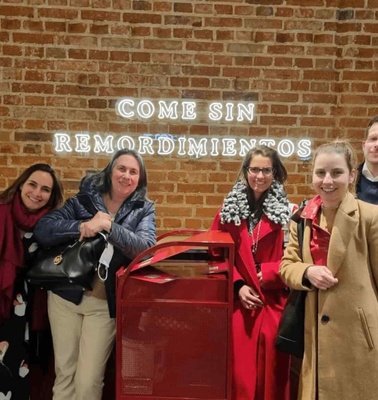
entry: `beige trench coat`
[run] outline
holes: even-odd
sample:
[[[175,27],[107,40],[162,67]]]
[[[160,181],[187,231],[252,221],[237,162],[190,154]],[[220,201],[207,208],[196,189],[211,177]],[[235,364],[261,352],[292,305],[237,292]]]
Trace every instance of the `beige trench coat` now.
[[[339,282],[332,288],[324,291],[313,288],[307,293],[305,309],[305,350],[300,379],[298,399],[305,400],[316,400],[316,380],[318,380],[318,400],[378,400],[378,206],[358,201],[349,192],[342,202],[335,217],[328,253],[327,265]],[[280,274],[287,285],[295,289],[309,290],[302,283],[303,274],[308,267],[313,264],[310,252],[310,224],[306,225],[304,233],[303,252],[303,262],[299,255],[296,223],[291,226],[290,239],[280,266]]]

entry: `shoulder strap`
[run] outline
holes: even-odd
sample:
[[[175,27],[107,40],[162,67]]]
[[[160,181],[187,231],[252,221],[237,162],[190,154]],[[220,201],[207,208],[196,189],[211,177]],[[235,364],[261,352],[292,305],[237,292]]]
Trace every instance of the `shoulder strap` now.
[[[301,218],[299,222],[297,224],[297,229],[298,243],[301,254],[301,258],[302,257],[303,249],[303,239],[304,233],[305,219]]]
[[[300,217],[300,215],[302,211],[306,205],[308,201],[307,199],[306,199],[301,202],[297,211],[293,214],[292,219],[293,221],[297,222],[297,233],[299,248],[302,256],[303,240],[305,223],[305,219]]]

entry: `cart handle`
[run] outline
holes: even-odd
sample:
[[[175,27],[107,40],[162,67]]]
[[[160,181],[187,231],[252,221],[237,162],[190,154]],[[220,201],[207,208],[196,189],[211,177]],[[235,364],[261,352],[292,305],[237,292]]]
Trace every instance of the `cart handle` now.
[[[234,243],[228,233],[221,231],[210,230],[212,231],[203,231],[194,236],[181,240],[177,240],[158,243],[138,254],[127,267],[121,267],[117,272],[117,281],[121,278],[128,276],[130,272],[157,262],[188,250],[194,247],[212,247],[212,245],[218,246],[222,244],[228,247]],[[166,251],[163,250],[168,247]],[[143,259],[144,261],[140,263]]]

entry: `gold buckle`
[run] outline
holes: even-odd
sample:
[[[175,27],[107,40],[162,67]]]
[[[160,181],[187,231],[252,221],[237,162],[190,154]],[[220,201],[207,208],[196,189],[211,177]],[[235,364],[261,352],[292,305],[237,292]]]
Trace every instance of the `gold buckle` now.
[[[63,259],[63,258],[62,254],[59,254],[59,255],[55,257],[53,261],[55,266],[56,265],[57,265],[61,263]]]

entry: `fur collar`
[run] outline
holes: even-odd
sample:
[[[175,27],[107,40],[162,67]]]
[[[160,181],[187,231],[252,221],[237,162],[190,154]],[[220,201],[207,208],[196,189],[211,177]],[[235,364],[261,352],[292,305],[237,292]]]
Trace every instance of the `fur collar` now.
[[[220,214],[222,224],[229,223],[233,223],[236,225],[240,225],[242,219],[249,219],[253,226],[257,223],[259,218],[252,214],[248,203],[246,183],[238,181],[225,199]],[[263,203],[262,207],[262,211],[268,218],[272,222],[283,226],[289,222],[291,216],[290,205],[282,184],[274,180]]]

